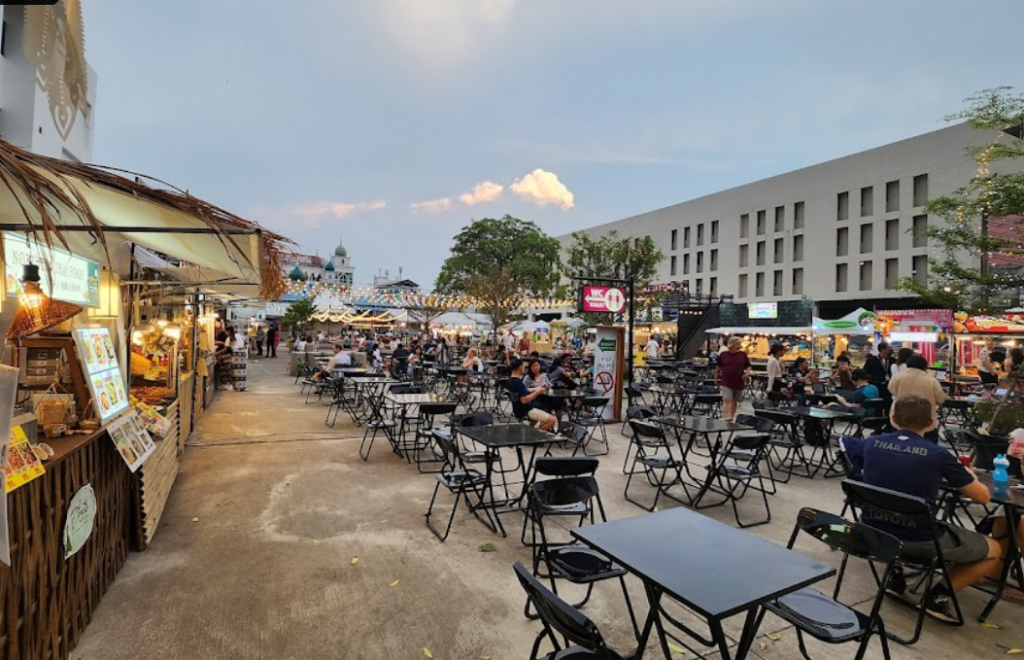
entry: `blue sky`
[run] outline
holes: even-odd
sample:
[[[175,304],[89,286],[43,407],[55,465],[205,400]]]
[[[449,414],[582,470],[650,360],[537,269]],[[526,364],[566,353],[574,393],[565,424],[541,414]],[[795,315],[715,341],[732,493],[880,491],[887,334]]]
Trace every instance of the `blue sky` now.
[[[171,2],[85,0],[87,56],[99,75],[94,155],[96,162],[154,175],[291,237],[306,251],[329,254],[342,236],[356,265],[356,281],[367,282],[380,269],[398,270],[430,288],[456,233],[473,219],[511,214],[535,221],[553,236],[606,222],[942,127],[941,119],[974,91],[998,85],[1024,86],[1018,47],[999,28],[1024,18],[1019,0],[861,0],[845,3],[815,0],[305,0],[293,4],[260,0],[179,0]]]

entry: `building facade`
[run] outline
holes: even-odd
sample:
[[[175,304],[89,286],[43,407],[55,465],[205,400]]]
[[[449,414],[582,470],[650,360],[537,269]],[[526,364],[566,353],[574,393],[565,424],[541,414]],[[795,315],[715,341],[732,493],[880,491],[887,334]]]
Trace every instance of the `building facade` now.
[[[816,302],[829,301],[851,305],[908,297],[908,293],[894,289],[901,277],[928,277],[929,243],[922,233],[932,221],[923,208],[930,199],[947,194],[968,182],[976,173],[976,164],[965,149],[986,144],[995,136],[961,124],[586,230],[595,237],[615,229],[624,236],[652,236],[666,256],[658,272],[658,283],[678,282],[687,285],[691,293],[734,296],[737,302],[764,302],[808,298]],[[570,235],[559,238],[568,245]]]
[[[283,271],[288,278],[297,281],[306,281],[330,283],[348,287],[352,286],[354,282],[354,266],[341,240],[333,254],[328,260],[316,255],[293,254],[282,262]]]

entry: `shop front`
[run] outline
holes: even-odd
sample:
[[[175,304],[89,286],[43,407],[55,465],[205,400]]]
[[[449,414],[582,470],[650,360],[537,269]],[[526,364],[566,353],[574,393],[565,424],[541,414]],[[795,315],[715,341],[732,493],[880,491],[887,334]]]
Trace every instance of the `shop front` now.
[[[935,309],[913,309],[911,310],[875,310],[876,320],[875,329],[878,340],[889,343],[895,352],[904,347],[910,348],[925,358],[940,378],[954,370],[954,348],[952,340],[953,322],[953,314],[951,310]]]
[[[777,302],[740,304],[724,303],[720,306],[719,316],[722,326],[708,330],[708,334],[715,336],[718,340],[712,342],[712,350],[719,346],[724,347],[723,342],[731,336],[740,336],[744,342],[744,347],[756,367],[763,367],[767,362],[770,347],[778,342],[787,349],[782,361],[790,363],[799,357],[812,358],[813,314],[813,305],[809,299]]]
[[[813,320],[813,363],[821,369],[832,369],[836,357],[844,353],[848,355],[854,368],[861,367],[874,346],[876,317],[874,313],[861,308],[839,319],[827,320],[816,317]]]
[[[1011,311],[1001,315],[985,315],[973,316],[960,312],[955,315],[955,341],[957,362],[962,373],[966,375],[977,376],[982,356],[987,354],[998,378],[1005,375],[1009,367],[1013,366],[1013,358],[1017,353],[1015,349],[1024,351],[1024,310],[1016,312]]]

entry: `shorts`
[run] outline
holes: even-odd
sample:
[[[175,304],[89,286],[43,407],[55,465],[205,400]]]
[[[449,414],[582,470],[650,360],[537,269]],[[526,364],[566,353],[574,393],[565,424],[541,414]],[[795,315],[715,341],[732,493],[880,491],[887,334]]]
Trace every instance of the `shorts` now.
[[[723,397],[723,401],[733,401],[738,403],[742,400],[744,392],[743,388],[734,389],[723,386],[721,386],[720,391]]]
[[[989,554],[989,544],[987,535],[960,527],[937,522],[938,531],[942,534],[939,539],[939,545],[945,560],[955,564],[972,564],[986,559]],[[934,543],[930,541],[903,541],[903,553],[909,556],[924,559],[934,558]]]
[[[533,408],[528,411],[527,417],[530,421],[542,424],[553,418],[553,415],[537,408]]]

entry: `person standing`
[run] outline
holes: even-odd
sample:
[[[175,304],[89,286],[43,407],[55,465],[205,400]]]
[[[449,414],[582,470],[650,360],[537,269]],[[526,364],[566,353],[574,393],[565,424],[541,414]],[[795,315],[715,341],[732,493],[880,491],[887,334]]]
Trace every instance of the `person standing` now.
[[[266,337],[267,347],[267,358],[277,358],[277,352],[276,352],[280,334],[277,326],[273,324],[269,326]]]
[[[659,357],[660,349],[660,344],[657,335],[652,334],[646,346],[647,358],[650,359],[656,359]]]
[[[931,406],[931,422],[922,435],[931,440],[938,442],[939,438],[937,433],[939,408],[948,398],[939,381],[934,377],[927,373],[928,365],[926,359],[919,355],[913,355],[905,361],[907,369],[893,377],[889,384],[889,390],[894,400],[894,404],[902,398],[911,397],[918,397],[929,402]]]
[[[257,353],[259,357],[263,356],[264,343],[266,339],[267,335],[266,331],[263,326],[259,326],[256,333],[256,341]]]
[[[786,352],[784,345],[777,343],[770,347],[766,368],[767,382],[766,390],[769,400],[776,402],[782,399],[781,391],[784,384],[783,380],[784,376],[783,370],[780,359]]]
[[[884,341],[878,344],[877,354],[869,354],[865,360],[863,368],[867,373],[872,383],[880,388],[888,381],[889,367],[888,363],[892,352],[890,345]]]
[[[723,398],[723,419],[730,422],[735,421],[738,405],[742,397],[744,389],[749,378],[751,363],[747,354],[742,349],[742,340],[737,336],[733,336],[728,342],[726,351],[722,351],[715,366],[714,376],[715,384],[720,387]]]
[[[232,327],[231,332],[231,354],[229,362],[229,366],[231,375],[231,383],[235,392],[243,392],[247,390],[247,367],[248,349],[246,343],[246,336],[241,332],[235,331]]]
[[[515,340],[511,330],[508,330],[504,336],[502,337],[501,342],[504,347],[506,352],[512,350],[515,344]]]

